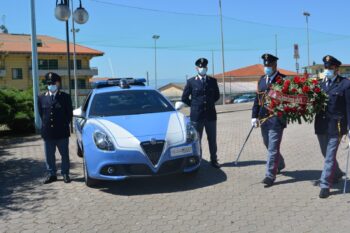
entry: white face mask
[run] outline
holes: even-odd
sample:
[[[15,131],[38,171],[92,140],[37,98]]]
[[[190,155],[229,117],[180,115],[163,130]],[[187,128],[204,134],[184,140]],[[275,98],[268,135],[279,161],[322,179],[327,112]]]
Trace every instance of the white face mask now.
[[[56,92],[58,88],[57,85],[48,85],[48,90],[52,93]]]
[[[325,69],[324,71],[324,75],[329,79],[332,79],[334,76],[335,75],[334,70],[329,69]]]
[[[198,73],[202,76],[206,75],[207,71],[207,68],[198,68]]]

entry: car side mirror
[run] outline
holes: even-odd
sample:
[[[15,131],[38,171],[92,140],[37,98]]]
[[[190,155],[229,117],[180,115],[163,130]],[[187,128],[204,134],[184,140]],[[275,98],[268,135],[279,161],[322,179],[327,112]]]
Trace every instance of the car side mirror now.
[[[82,113],[82,108],[80,107],[74,110],[73,111],[73,116],[79,118],[84,118],[83,111]]]
[[[175,108],[176,110],[180,110],[184,107],[184,103],[180,101],[179,101],[175,103]]]

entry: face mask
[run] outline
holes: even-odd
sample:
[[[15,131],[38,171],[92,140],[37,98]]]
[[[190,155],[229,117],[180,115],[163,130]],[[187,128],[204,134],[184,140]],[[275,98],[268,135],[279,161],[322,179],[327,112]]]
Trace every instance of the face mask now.
[[[328,78],[330,79],[334,77],[334,70],[326,69],[324,71],[324,75]]]
[[[48,85],[48,90],[52,93],[56,92],[57,90],[57,85]]]
[[[203,76],[206,75],[207,71],[207,68],[198,68],[198,73]]]
[[[272,67],[264,67],[264,71],[266,75],[271,76],[273,74],[273,70]]]

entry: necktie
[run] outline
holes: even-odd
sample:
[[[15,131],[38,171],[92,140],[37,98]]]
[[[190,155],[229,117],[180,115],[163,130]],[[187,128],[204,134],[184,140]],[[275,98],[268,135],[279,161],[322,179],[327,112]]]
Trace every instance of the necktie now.
[[[268,76],[266,76],[266,84],[269,84],[270,80]]]
[[[54,99],[54,95],[51,95],[51,100],[53,103]]]

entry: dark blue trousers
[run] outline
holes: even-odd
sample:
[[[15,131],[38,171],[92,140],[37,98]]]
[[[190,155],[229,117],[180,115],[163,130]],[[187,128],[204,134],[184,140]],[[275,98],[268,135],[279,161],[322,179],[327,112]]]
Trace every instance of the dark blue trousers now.
[[[56,175],[56,159],[55,157],[56,147],[61,155],[62,160],[61,167],[61,173],[62,175],[67,174],[69,174],[70,165],[69,156],[69,138],[64,138],[62,139],[44,139],[44,146],[45,150],[46,164],[47,170],[50,175]]]
[[[196,122],[192,122],[194,126],[198,132],[200,138],[200,142],[201,146],[203,144],[201,143],[204,127],[206,132],[209,146],[210,156],[211,161],[216,161],[217,159],[217,143],[216,139],[217,129],[217,122],[216,120],[212,121],[204,120],[203,120]],[[202,150],[201,148],[201,152],[202,154]]]

